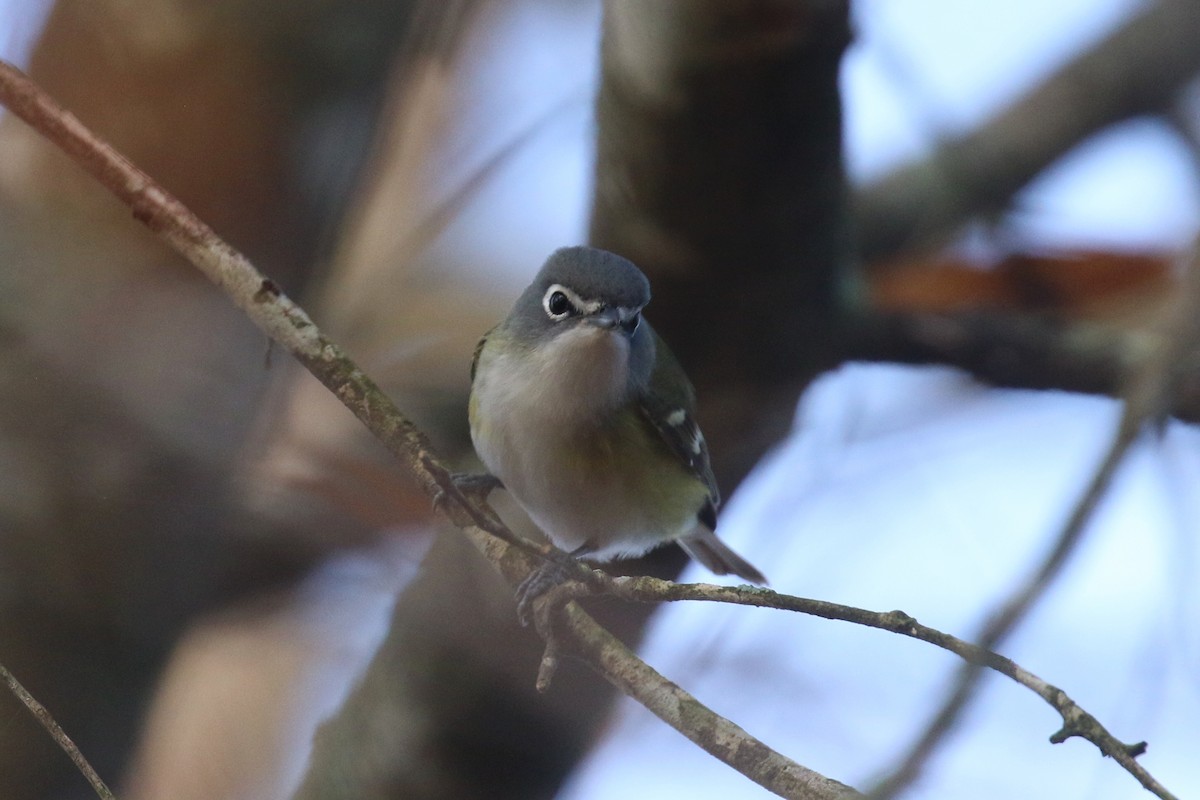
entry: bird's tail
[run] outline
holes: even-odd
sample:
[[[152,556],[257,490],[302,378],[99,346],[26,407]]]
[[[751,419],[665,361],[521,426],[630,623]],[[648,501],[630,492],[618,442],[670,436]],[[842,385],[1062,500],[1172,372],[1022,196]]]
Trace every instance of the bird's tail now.
[[[726,545],[710,530],[702,529],[697,533],[678,540],[679,544],[690,557],[699,562],[715,574],[721,575],[732,574],[752,583],[765,585],[769,582],[760,571]]]

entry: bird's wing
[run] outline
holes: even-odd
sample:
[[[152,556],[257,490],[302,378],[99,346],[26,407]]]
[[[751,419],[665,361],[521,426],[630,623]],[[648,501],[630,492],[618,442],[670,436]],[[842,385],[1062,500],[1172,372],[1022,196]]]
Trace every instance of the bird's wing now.
[[[659,433],[669,448],[689,471],[705,484],[709,493],[709,501],[699,514],[700,518],[710,529],[715,527],[716,509],[720,502],[720,494],[712,471],[707,443],[694,418],[695,397],[694,390],[676,359],[659,337],[655,334],[657,354],[656,365],[640,403],[641,413]]]
[[[481,338],[474,349],[473,354],[470,371],[470,377],[473,384],[482,351],[495,328],[493,327]]]

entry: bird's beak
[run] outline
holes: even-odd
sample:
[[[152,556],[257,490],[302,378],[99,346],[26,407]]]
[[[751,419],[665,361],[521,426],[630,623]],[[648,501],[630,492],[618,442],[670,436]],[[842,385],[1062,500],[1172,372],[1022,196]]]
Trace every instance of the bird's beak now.
[[[628,324],[630,320],[636,318],[639,313],[638,309],[619,307],[604,307],[586,317],[588,323],[605,330],[617,330],[630,336],[636,328],[636,325],[632,326]]]
[[[621,322],[621,310],[613,307],[607,307],[601,309],[594,313],[587,316],[587,322],[597,327],[604,329],[613,329],[618,327]]]

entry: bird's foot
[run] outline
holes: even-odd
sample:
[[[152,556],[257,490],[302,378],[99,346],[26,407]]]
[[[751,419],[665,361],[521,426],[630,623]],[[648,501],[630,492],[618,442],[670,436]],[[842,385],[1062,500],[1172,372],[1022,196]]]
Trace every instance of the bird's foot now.
[[[516,591],[518,616],[522,624],[528,626],[531,621],[537,622],[539,630],[545,627],[540,616],[555,607],[561,606],[574,599],[595,593],[601,584],[600,573],[581,562],[573,555],[554,548],[546,554],[546,560],[518,584]],[[547,599],[536,607],[535,601],[543,597]]]
[[[519,619],[523,627],[533,623],[546,644],[536,683],[537,690],[542,693],[548,690],[558,665],[559,643],[553,622],[554,616],[574,600],[611,591],[614,585],[610,576],[583,563],[577,557],[591,552],[590,548],[582,547],[570,553],[554,548],[543,554],[545,560],[518,585],[516,593]]]
[[[489,473],[449,473],[450,487],[440,486],[433,499],[434,507],[443,511],[447,509],[447,505],[455,493],[478,506],[487,508],[487,500],[491,492],[504,486],[502,481],[497,477]]]

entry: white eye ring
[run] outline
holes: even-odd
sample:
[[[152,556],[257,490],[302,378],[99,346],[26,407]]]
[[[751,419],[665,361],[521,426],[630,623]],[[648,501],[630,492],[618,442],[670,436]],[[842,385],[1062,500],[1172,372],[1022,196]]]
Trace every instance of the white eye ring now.
[[[579,306],[578,299],[574,294],[560,285],[554,284],[547,291],[543,299],[543,307],[549,318],[555,321],[560,321],[566,318],[579,313]]]

